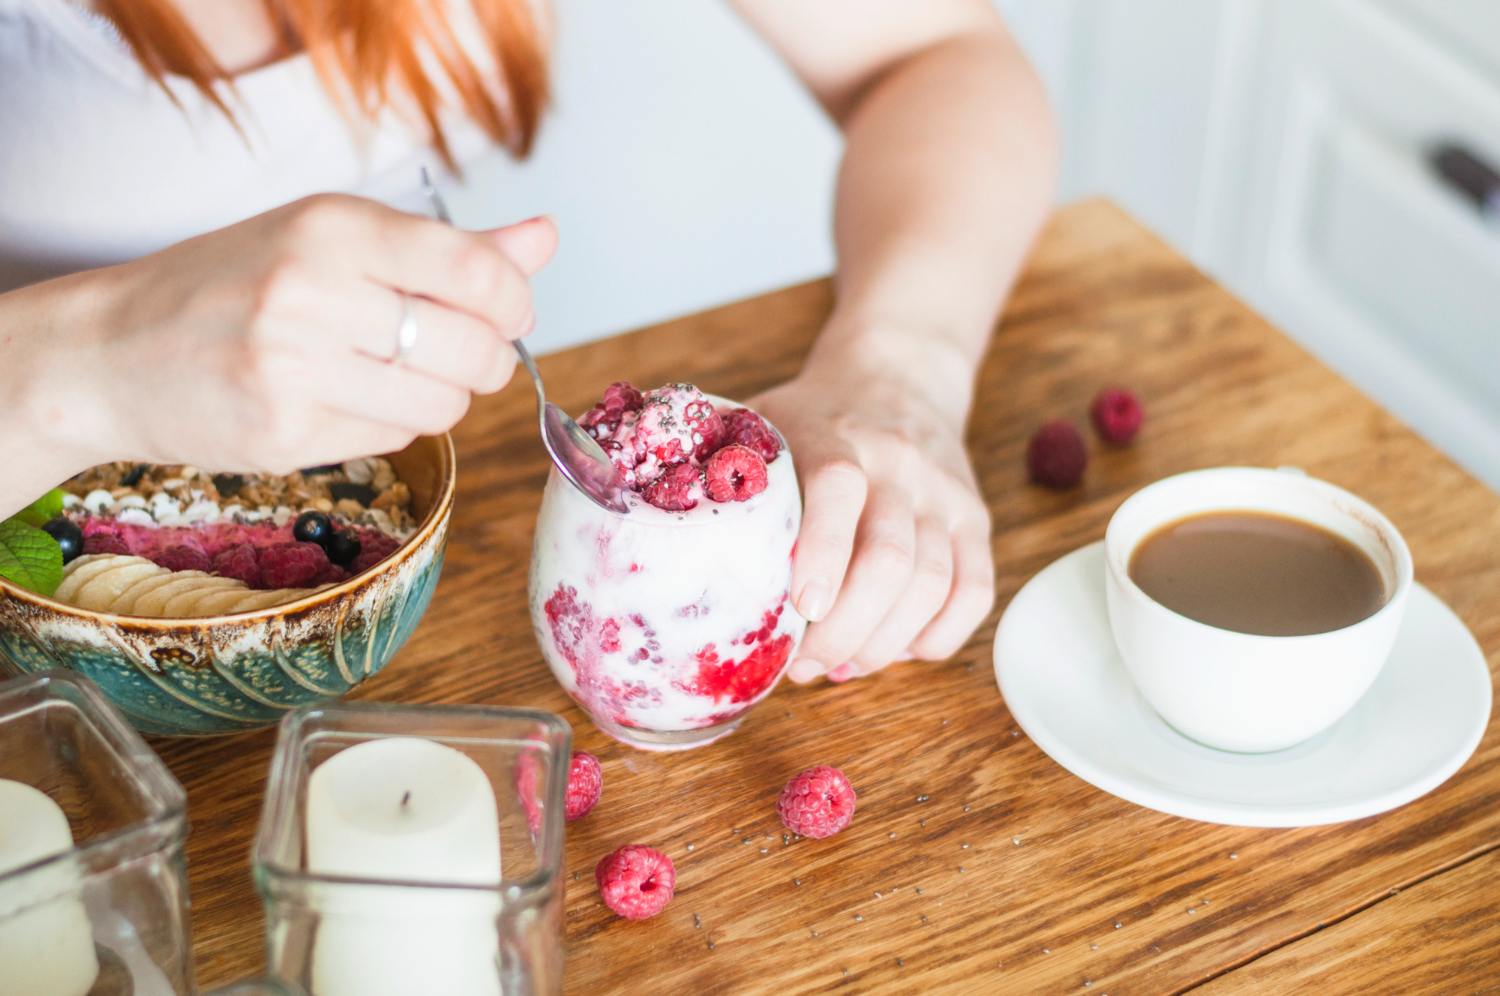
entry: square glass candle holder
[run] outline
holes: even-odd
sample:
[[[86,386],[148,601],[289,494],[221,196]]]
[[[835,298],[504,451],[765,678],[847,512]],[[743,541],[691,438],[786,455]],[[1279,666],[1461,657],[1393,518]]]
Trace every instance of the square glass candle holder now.
[[[267,976],[317,996],[407,996],[418,991],[457,996],[553,996],[561,991],[565,797],[572,742],[571,727],[556,714],[535,710],[486,707],[340,703],[296,709],[281,724],[253,857],[256,882],[267,907]]]
[[[71,672],[50,670],[0,683],[0,992],[8,996],[184,996],[195,991],[183,842],[187,828],[184,790],[159,759],[89,680]]]

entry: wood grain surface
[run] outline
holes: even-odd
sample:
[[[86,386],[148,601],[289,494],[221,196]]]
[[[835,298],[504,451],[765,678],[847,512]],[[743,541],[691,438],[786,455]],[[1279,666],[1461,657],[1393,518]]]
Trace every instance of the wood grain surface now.
[[[1390,953],[1412,967],[1442,931],[1414,925],[1449,907],[1439,883],[1488,868],[1474,859],[1500,844],[1500,737],[1493,722],[1476,754],[1448,784],[1395,812],[1342,825],[1290,830],[1238,829],[1169,817],[1108,796],[1061,769],[1018,730],[997,690],[989,654],[998,614],[1025,581],[1057,557],[1101,537],[1112,510],[1138,487],[1174,472],[1216,465],[1297,465],[1373,501],[1408,537],[1418,575],[1473,629],[1495,670],[1500,651],[1500,500],[1110,205],[1097,201],[1061,210],[1045,233],[1013,298],[982,372],[969,443],[995,523],[996,610],[951,661],[905,664],[845,685],[782,686],[726,741],[683,755],[642,754],[603,737],[565,696],[539,657],[527,616],[526,567],[546,468],[529,388],[519,382],[476,406],[458,429],[459,491],[445,573],[429,613],[409,645],[355,699],[523,705],[558,710],[605,766],[604,798],[591,816],[568,827],[567,992],[580,994],[999,993],[1177,994],[1215,977],[1222,993],[1263,965],[1301,979],[1370,940],[1405,932]],[[685,379],[724,396],[743,398],[794,373],[832,303],[829,284],[818,281],[542,359],[550,397],[577,413],[621,377],[646,387]],[[261,914],[247,867],[273,732],[209,741],[154,741],[188,791],[193,828],[189,850],[199,975],[206,987],[257,973],[261,965]],[[1062,495],[1027,484],[1021,456],[1029,433],[1049,417],[1084,419],[1093,393],[1116,382],[1139,392],[1148,414],[1138,441],[1125,450],[1094,449],[1084,485]],[[626,842],[654,844],[677,862],[678,895],[659,917],[636,923],[616,918],[599,903],[591,872],[600,856]],[[818,762],[842,767],[860,794],[853,825],[829,841],[785,841],[773,805],[786,778]],[[1479,992],[1494,967],[1456,961],[1451,992]],[[1453,892],[1452,917],[1482,908],[1482,895]],[[1391,892],[1426,877],[1431,881],[1411,894]],[[1341,919],[1339,929],[1294,943]],[[1371,980],[1388,973],[1371,959]]]
[[[1359,915],[1287,946],[1194,990],[1193,996],[1238,996],[1312,992],[1324,996],[1473,996],[1500,991],[1500,851],[1491,853],[1402,891]]]

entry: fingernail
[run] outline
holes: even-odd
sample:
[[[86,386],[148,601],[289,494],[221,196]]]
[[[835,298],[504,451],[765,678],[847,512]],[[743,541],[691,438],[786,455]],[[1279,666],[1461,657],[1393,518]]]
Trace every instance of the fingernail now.
[[[824,670],[823,665],[814,659],[806,658],[799,658],[792,663],[787,672],[787,677],[797,683],[807,683],[822,674]]]
[[[805,584],[797,600],[797,611],[806,619],[812,622],[820,622],[828,612],[832,591],[830,582],[822,576],[816,576]]]
[[[857,672],[855,666],[851,663],[846,662],[828,673],[826,676],[829,681],[837,683],[841,683],[849,680],[857,676]]]
[[[534,311],[531,311],[521,324],[519,333],[516,338],[523,338],[528,335],[534,330],[536,323],[536,316]]]

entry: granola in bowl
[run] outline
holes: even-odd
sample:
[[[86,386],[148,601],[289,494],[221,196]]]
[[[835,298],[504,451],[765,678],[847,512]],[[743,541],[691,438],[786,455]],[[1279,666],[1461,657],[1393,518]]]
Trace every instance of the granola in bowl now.
[[[96,466],[63,484],[63,518],[78,528],[73,549],[60,537],[65,552],[64,578],[52,597],[80,607],[117,614],[180,618],[241,612],[278,605],[351,578],[384,560],[415,532],[411,492],[386,458],[372,457],[275,476],[210,473],[191,466],[113,463]]]

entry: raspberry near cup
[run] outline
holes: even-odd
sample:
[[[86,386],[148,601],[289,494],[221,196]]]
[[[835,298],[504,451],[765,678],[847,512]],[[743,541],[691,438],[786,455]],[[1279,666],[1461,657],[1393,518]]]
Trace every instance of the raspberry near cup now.
[[[1112,516],[1105,538],[1107,607],[1116,646],[1139,692],[1164,721],[1184,735],[1208,746],[1235,752],[1260,753],[1284,749],[1312,737],[1339,720],[1370,687],[1391,652],[1413,584],[1412,556],[1399,532],[1379,511],[1354,495],[1297,471],[1228,467],[1184,473],[1155,482],[1129,498]],[[1349,542],[1373,564],[1385,593],[1384,604],[1363,620],[1329,631],[1290,636],[1269,636],[1218,628],[1179,614],[1148,596],[1130,575],[1131,558],[1141,544],[1163,526],[1193,517],[1220,512],[1261,513],[1311,525]]]

